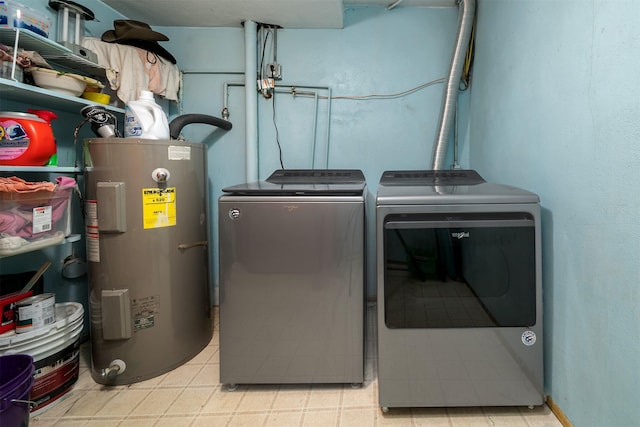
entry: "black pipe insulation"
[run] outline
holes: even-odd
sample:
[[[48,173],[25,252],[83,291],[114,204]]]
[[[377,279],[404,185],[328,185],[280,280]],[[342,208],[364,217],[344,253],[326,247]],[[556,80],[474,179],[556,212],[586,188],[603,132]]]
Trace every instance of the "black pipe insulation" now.
[[[194,123],[207,124],[215,126],[225,130],[230,130],[232,126],[231,122],[214,116],[202,114],[184,114],[173,119],[169,124],[170,138],[175,139],[179,138],[180,133],[184,126]]]

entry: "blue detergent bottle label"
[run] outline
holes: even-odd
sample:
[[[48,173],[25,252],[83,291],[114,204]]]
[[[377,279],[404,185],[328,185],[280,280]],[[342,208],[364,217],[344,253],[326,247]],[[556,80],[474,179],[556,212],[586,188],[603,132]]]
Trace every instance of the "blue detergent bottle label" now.
[[[140,137],[143,131],[142,127],[138,120],[137,116],[134,113],[129,106],[125,106],[125,121],[124,125],[125,137]]]

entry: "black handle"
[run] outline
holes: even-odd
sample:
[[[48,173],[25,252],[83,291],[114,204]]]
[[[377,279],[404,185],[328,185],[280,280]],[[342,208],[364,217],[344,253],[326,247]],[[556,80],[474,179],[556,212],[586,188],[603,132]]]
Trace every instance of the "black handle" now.
[[[196,123],[207,124],[215,126],[225,130],[230,130],[232,126],[231,122],[217,117],[203,114],[184,114],[186,115],[181,115],[175,118],[169,123],[170,136],[173,140],[178,138],[183,127],[189,124]]]

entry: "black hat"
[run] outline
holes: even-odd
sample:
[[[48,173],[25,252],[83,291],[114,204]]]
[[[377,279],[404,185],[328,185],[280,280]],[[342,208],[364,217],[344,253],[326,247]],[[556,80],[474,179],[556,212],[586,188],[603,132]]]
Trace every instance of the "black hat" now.
[[[149,25],[143,22],[132,20],[114,20],[114,30],[109,30],[103,33],[101,40],[105,42],[119,42],[125,40],[130,40],[134,39],[152,41],[167,41],[170,39],[163,34],[153,31]]]
[[[114,30],[108,30],[102,34],[101,40],[105,42],[129,45],[150,51],[170,61],[175,65],[176,59],[169,52],[157,43],[157,41],[167,41],[170,39],[163,34],[152,30],[150,26],[143,22],[132,20],[114,20]]]

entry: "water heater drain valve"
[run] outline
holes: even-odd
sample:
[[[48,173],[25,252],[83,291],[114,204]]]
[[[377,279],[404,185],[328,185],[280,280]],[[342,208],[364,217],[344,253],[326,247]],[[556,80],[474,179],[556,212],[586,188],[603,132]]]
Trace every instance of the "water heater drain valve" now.
[[[108,368],[103,369],[101,374],[103,378],[107,378],[111,379],[119,375],[123,374],[126,369],[126,364],[123,360],[115,359],[110,364]]]

